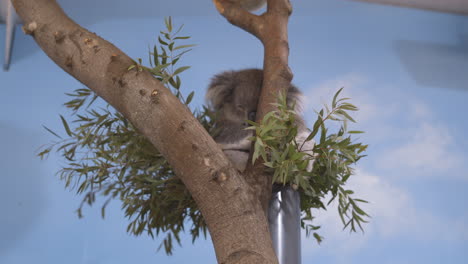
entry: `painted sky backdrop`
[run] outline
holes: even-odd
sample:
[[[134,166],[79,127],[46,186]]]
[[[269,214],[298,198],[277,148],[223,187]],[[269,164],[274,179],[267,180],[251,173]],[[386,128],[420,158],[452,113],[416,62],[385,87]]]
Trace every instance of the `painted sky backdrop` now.
[[[310,127],[316,119],[314,109],[320,109],[340,87],[344,87],[344,94],[362,110],[354,116],[358,123],[352,127],[367,132],[359,138],[369,144],[368,156],[360,162],[350,183],[359,197],[372,202],[365,207],[372,216],[371,223],[365,226],[365,233],[350,234],[343,230],[335,209],[317,212],[316,224],[323,225],[320,234],[326,238],[320,246],[312,239],[302,238],[303,263],[468,263],[468,140],[466,136],[468,129],[467,105],[468,97],[468,17],[338,0],[317,0],[313,1],[293,1],[294,11],[290,23],[290,65],[295,75],[293,81],[306,95],[304,116]],[[146,237],[132,237],[125,232],[128,221],[123,217],[118,200],[111,202],[105,220],[101,219],[99,201],[93,208],[85,207],[83,219],[78,219],[75,211],[82,198],[67,190],[55,174],[63,163],[59,156],[53,155],[41,162],[35,155],[40,146],[54,139],[42,127],[42,124],[61,132],[60,114],[68,116],[69,112],[62,105],[67,99],[66,93],[83,86],[60,69],[18,27],[10,71],[0,73],[0,263],[10,264],[37,263],[105,264],[138,263],[216,263],[210,240],[199,240],[193,246],[188,236],[184,236],[183,245],[176,248],[174,256],[168,257],[162,252],[155,252],[160,242]],[[185,24],[184,33],[190,35],[197,47],[180,62],[193,67],[181,75],[185,92],[196,91],[194,105],[201,105],[210,76],[224,70],[262,66],[263,51],[259,41],[227,23],[216,11],[210,1],[175,0],[168,3],[161,1],[78,1],[62,1],[63,8],[79,23],[113,43],[133,58],[147,58],[147,47],[155,43],[158,32],[164,28],[163,17],[171,15],[175,24]],[[0,36],[4,36],[5,26],[0,24]],[[1,40],[0,51],[5,48]]]

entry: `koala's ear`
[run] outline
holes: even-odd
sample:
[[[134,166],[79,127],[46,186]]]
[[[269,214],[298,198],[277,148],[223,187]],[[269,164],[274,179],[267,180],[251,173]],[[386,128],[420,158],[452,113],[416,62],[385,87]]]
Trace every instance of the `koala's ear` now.
[[[224,103],[232,101],[232,95],[237,82],[234,71],[228,71],[215,75],[212,79],[209,85],[205,98],[209,107],[213,108],[213,110],[219,110]]]

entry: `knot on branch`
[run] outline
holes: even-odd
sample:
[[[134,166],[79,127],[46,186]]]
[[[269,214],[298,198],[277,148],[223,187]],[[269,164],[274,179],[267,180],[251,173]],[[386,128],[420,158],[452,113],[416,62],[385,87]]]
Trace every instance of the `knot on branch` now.
[[[220,173],[216,173],[215,176],[215,181],[219,182],[217,183],[221,183],[225,182],[228,178],[227,174],[224,172],[218,172]]]
[[[204,165],[208,167],[211,175],[212,181],[213,181],[221,185],[222,185],[230,179],[229,175],[233,175],[231,174],[234,173],[234,168],[230,166],[225,166],[218,169],[214,169],[212,166],[211,159],[209,158],[204,158],[203,163],[204,161]]]
[[[54,38],[56,43],[59,44],[63,42],[65,38],[65,34],[63,32],[59,31],[55,31],[54,34]]]
[[[29,35],[33,35],[38,26],[36,22],[34,21],[28,24],[23,26],[22,29],[25,34]]]
[[[155,104],[159,103],[159,92],[155,89],[151,92],[150,96],[151,98],[151,102]]]

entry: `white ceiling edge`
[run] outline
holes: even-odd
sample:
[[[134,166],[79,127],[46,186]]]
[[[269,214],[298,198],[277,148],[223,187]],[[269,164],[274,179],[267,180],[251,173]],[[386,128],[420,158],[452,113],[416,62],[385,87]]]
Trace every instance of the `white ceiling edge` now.
[[[462,15],[468,15],[468,0],[353,0],[358,1],[379,4],[391,5],[396,6],[413,8],[422,9],[440,12],[451,13]]]

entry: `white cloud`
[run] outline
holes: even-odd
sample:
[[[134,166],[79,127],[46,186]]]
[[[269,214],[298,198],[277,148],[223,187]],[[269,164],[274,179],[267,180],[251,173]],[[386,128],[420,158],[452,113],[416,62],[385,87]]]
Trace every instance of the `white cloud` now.
[[[356,198],[362,198],[371,202],[368,204],[361,204],[361,207],[371,216],[370,223],[363,225],[365,233],[349,233],[349,229],[343,231],[343,225],[336,209],[336,202],[332,203],[328,211],[315,211],[317,217],[314,221],[315,224],[323,226],[318,232],[326,238],[318,250],[324,250],[331,254],[340,252],[340,254],[348,254],[358,250],[363,247],[371,236],[391,237],[402,233],[402,229],[410,222],[415,222],[407,218],[415,219],[413,215],[408,215],[406,211],[413,211],[407,207],[411,204],[409,195],[403,190],[391,185],[382,178],[368,173],[361,170],[357,170],[355,175],[351,177],[348,187],[356,192]],[[314,254],[308,243],[303,243],[303,250],[307,255],[307,252]]]
[[[386,168],[398,167],[399,168],[406,168],[419,171],[418,175],[434,172],[434,170],[444,170],[458,168],[462,165],[461,154],[455,154],[453,146],[453,139],[448,130],[442,126],[438,126],[427,122],[422,121],[415,127],[409,128],[407,138],[401,140],[395,147],[391,148],[379,158],[378,162],[381,167]]]
[[[306,239],[303,234],[302,252],[305,257],[320,254],[339,256],[338,261],[342,258],[345,264],[348,256],[362,249],[371,238],[376,238],[380,241],[397,238],[403,240],[426,241],[430,240],[437,241],[441,240],[450,241],[468,241],[468,216],[457,219],[450,219],[433,213],[418,209],[412,196],[408,191],[385,180],[386,177],[378,176],[359,169],[350,179],[349,188],[355,191],[356,198],[366,199],[371,203],[360,206],[371,216],[370,223],[363,225],[365,233],[349,233],[348,229],[344,230],[336,208],[336,203],[331,205],[328,211],[314,211],[317,217],[314,221],[314,225],[322,225],[319,233],[326,238],[320,246],[314,245],[311,239]]]
[[[312,110],[320,109],[324,103],[328,103],[339,88],[344,87],[342,96],[351,98],[350,102],[361,108],[358,112],[352,114],[358,123],[349,125],[351,129],[362,130],[367,132],[360,137],[364,142],[369,144],[374,153],[366,159],[371,159],[382,169],[405,169],[405,174],[393,173],[403,177],[410,176],[433,175],[442,170],[460,171],[463,167],[462,159],[468,160],[465,154],[460,151],[454,141],[454,136],[448,128],[441,122],[435,121],[437,118],[427,103],[418,98],[414,98],[411,94],[395,87],[388,87],[377,91],[372,83],[365,77],[358,74],[349,74],[342,77],[315,85],[305,91],[307,100],[305,104],[306,116],[309,126],[315,121],[316,115]],[[446,176],[446,174],[437,173],[440,175]],[[456,172],[449,175],[457,175]]]
[[[314,110],[318,110],[322,109],[324,104],[329,105],[334,95],[340,88],[344,88],[339,97],[352,98],[348,101],[358,107],[359,111],[350,113],[357,122],[357,124],[349,124],[350,129],[362,130],[366,131],[365,138],[370,138],[376,140],[385,139],[392,135],[391,130],[384,120],[387,120],[395,116],[398,111],[398,100],[389,100],[385,95],[385,104],[381,104],[379,99],[373,90],[366,77],[355,73],[351,73],[342,77],[327,81],[310,87],[304,91],[306,99],[304,108],[307,123],[310,125],[315,122],[316,116]]]
[[[305,111],[306,109],[310,115],[315,110],[321,109],[324,104],[330,105],[332,99],[335,94],[340,88],[344,88],[339,97],[344,97],[351,98],[350,102],[358,107],[360,110],[352,114],[354,118],[360,124],[366,124],[383,118],[387,118],[396,114],[398,107],[397,103],[393,103],[385,97],[385,105],[379,104],[379,97],[376,96],[367,78],[361,75],[355,73],[351,73],[344,76],[315,85],[310,86],[309,88],[305,90],[306,100]],[[392,101],[397,102],[397,100]]]
[[[421,102],[415,101],[417,102],[413,102],[410,106],[409,114],[412,119],[417,121],[420,120],[425,120],[430,119],[432,115],[429,107],[425,104]]]
[[[409,191],[390,182],[385,179],[384,175],[376,175],[359,169],[350,181],[349,187],[358,195],[371,202],[363,206],[372,217],[371,222],[366,230],[366,235],[374,235],[383,238],[391,238],[398,237],[404,239],[413,239],[418,241],[425,240],[468,240],[468,225],[466,221],[467,216],[460,219],[451,219],[442,215],[422,209],[418,208],[415,198]]]

